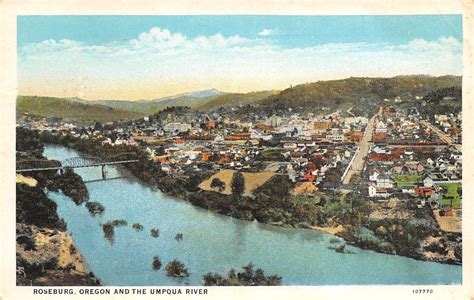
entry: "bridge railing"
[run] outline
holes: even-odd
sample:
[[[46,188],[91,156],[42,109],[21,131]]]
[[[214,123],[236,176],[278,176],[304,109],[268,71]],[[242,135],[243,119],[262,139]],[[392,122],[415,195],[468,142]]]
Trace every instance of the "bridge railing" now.
[[[19,172],[33,171],[50,170],[66,168],[79,168],[86,167],[101,166],[111,164],[129,163],[133,162],[138,161],[138,156],[134,153],[119,153],[121,154],[114,155],[104,159],[98,157],[90,156],[85,156],[68,158],[61,161],[53,160],[37,160],[17,161],[16,166],[16,171]]]

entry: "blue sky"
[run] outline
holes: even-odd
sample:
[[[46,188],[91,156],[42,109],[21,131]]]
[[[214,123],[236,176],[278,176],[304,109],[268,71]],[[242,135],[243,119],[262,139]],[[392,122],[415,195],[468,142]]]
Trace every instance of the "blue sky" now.
[[[414,15],[410,16],[22,16],[18,17],[19,93],[48,94],[52,96],[81,96],[92,99],[104,98],[125,99],[153,98],[198,89],[216,88],[242,92],[263,89],[278,89],[304,82],[353,76],[391,76],[405,74],[423,74],[440,75],[448,73],[462,75],[462,15]]]

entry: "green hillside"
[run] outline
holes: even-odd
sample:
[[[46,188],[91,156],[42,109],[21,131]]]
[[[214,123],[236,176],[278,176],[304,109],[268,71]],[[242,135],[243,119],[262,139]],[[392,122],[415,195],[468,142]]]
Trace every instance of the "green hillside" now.
[[[213,98],[201,105],[196,108],[202,110],[208,110],[217,109],[221,107],[235,106],[240,105],[244,105],[257,102],[267,98],[268,97],[277,93],[278,92],[272,91],[257,91],[259,92],[241,93],[229,93],[220,95]]]
[[[457,86],[453,87],[439,89],[429,93],[420,101],[417,104],[418,109],[422,115],[430,116],[434,116],[436,114],[456,114],[462,111],[462,88]]]
[[[142,116],[138,113],[120,109],[116,109],[97,104],[91,104],[81,103],[62,98],[30,96],[19,96],[17,99],[17,114],[21,115],[25,113],[49,117],[57,117],[68,118],[80,121],[94,121],[105,122],[132,119]]]
[[[360,115],[366,115],[374,113],[385,98],[392,99],[398,96],[407,101],[412,101],[417,96],[423,97],[429,93],[438,89],[455,86],[461,86],[461,76],[444,76],[440,77],[420,76],[398,76],[391,78],[357,78],[353,77],[341,80],[322,81],[306,84],[296,86],[285,90],[276,95],[271,96],[259,102],[258,106],[255,110],[271,113],[282,111],[286,111],[290,108],[294,111],[298,112],[311,111],[322,111],[325,106],[330,110],[340,109],[343,110],[353,107],[352,113]]]
[[[184,107],[185,106],[193,108],[196,108],[200,106],[213,99],[216,96],[202,97],[184,96],[180,96],[175,98],[160,100],[162,99],[152,100],[129,101],[125,100],[101,100],[91,101],[95,104],[98,104],[113,108],[136,112],[137,113],[148,114],[152,114],[161,111],[167,107],[178,106]]]

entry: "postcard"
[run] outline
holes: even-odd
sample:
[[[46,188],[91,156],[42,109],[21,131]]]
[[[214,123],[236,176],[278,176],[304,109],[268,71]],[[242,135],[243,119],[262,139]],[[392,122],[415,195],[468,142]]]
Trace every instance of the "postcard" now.
[[[14,3],[3,2],[6,42],[1,51],[5,54],[5,120],[1,126],[5,133],[3,181],[4,241],[2,245],[2,299],[159,297],[214,298],[358,298],[374,297],[464,299],[472,298],[472,229],[470,196],[470,104],[472,53],[471,42],[472,2],[410,10],[399,0],[400,10],[381,5],[369,11],[336,3],[329,8],[321,2],[283,2],[251,6],[227,1],[228,6],[213,6],[213,2],[165,7],[163,3],[124,4],[108,9],[105,1],[95,6],[53,2],[47,8],[30,2]]]

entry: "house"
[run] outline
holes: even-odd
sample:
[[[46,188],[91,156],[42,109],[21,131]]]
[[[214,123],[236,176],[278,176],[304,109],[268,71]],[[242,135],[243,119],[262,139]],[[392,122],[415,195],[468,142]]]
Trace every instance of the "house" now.
[[[432,188],[430,187],[417,187],[415,190],[415,195],[420,196],[431,196],[432,194]]]
[[[313,124],[313,128],[314,130],[323,131],[331,127],[331,122],[329,121],[315,121]]]
[[[373,198],[377,197],[382,198],[386,198],[390,196],[390,193],[388,193],[388,190],[384,188],[377,188],[374,184],[370,184],[368,188],[368,191],[369,197]]]
[[[172,123],[168,123],[162,127],[165,132],[185,132],[192,128],[191,124],[173,122]]]
[[[405,186],[401,188],[402,193],[411,194],[415,194],[416,190],[415,192],[416,188],[413,186]]]
[[[216,121],[214,120],[208,119],[206,122],[206,126],[208,129],[212,129],[216,127]]]
[[[303,176],[303,177],[305,181],[307,181],[311,182],[315,181],[316,177],[316,176],[310,173],[308,173]]]
[[[441,216],[453,216],[454,214],[453,209],[449,206],[445,206],[440,209],[439,214]]]
[[[433,187],[434,182],[432,178],[427,174],[423,177],[423,186],[425,187],[429,187],[429,188]]]
[[[359,131],[350,131],[344,134],[346,140],[348,141],[355,142],[359,142],[361,141],[363,137],[363,133]]]
[[[297,148],[297,144],[295,143],[290,142],[288,143],[284,143],[283,148],[286,149],[295,149]]]
[[[381,121],[380,120],[377,124],[375,129],[375,133],[386,133],[387,131],[387,126]]]
[[[381,174],[377,177],[376,182],[376,187],[379,188],[393,188],[393,182],[388,175],[384,174]]]
[[[373,169],[370,174],[369,177],[369,181],[373,181],[373,182],[377,181],[377,179],[380,174],[376,169]]]
[[[333,131],[326,134],[326,139],[330,140],[334,142],[340,142],[344,141],[344,134],[341,132]]]

